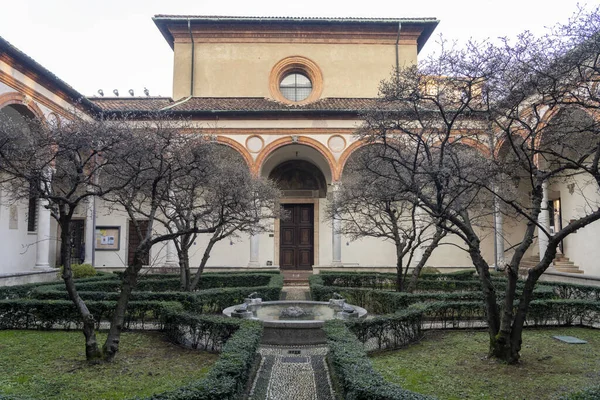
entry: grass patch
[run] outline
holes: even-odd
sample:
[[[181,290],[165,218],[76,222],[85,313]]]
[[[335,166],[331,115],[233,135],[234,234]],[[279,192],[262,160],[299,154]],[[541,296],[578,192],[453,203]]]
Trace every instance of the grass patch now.
[[[542,329],[527,329],[524,334],[520,365],[510,366],[487,358],[488,334],[484,331],[427,331],[423,342],[395,351],[376,354],[371,357],[374,368],[382,374],[386,380],[400,385],[406,389],[424,394],[434,395],[441,399],[552,399],[597,384],[600,377],[600,330],[581,328],[546,328]],[[555,335],[567,335],[586,340],[588,344],[577,345],[563,343],[551,337]]]
[[[173,389],[201,378],[217,359],[218,355],[179,347],[166,341],[160,333],[140,333],[126,332],[121,335],[121,349],[113,363],[107,364],[90,365],[85,361],[83,336],[81,332],[5,330],[0,333],[0,393],[4,394],[31,397],[37,399],[122,399],[137,396],[143,397]],[[98,339],[101,344],[105,340],[106,335],[101,333]]]

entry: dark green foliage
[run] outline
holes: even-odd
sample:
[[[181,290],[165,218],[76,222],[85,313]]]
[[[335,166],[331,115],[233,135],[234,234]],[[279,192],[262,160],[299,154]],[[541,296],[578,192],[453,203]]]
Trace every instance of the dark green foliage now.
[[[74,304],[67,300],[38,300],[18,299],[16,300],[0,300],[0,329],[50,329],[54,328],[67,329],[81,329],[81,320]],[[134,324],[139,328],[144,328],[146,323],[157,324],[160,328],[162,315],[167,311],[179,310],[183,311],[181,304],[176,302],[146,301],[131,301],[128,306],[124,325],[125,329],[132,328]],[[111,301],[87,301],[86,305],[95,318],[98,328],[101,321],[111,319],[117,302]]]
[[[169,339],[175,343],[185,345],[194,348],[205,349],[209,351],[220,351],[223,346],[235,332],[239,329],[243,322],[242,320],[229,318],[223,316],[203,315],[196,315],[176,310],[164,314],[164,324],[163,330]]]
[[[600,400],[600,386],[595,386],[588,388],[584,389],[575,393],[560,397],[560,400]]]
[[[369,351],[403,347],[411,343],[415,343],[421,339],[422,334],[421,330],[423,314],[421,310],[416,309],[382,316],[375,316],[374,318],[358,320],[350,320],[345,323],[350,331],[356,335],[358,339],[365,347]]]
[[[141,280],[136,289],[131,296],[131,301],[176,301],[181,303],[186,310],[201,314],[206,313],[220,313],[223,309],[236,304],[242,303],[250,293],[255,292],[265,301],[278,300],[283,283],[282,275],[267,274],[254,276],[239,274],[232,274],[229,283],[220,276],[213,280],[217,284],[217,288],[201,290],[196,292],[158,291],[149,291],[150,287],[156,290],[162,287],[159,280]],[[112,280],[111,281],[93,282],[78,284],[80,296],[86,301],[116,301],[119,295],[118,290],[121,282]],[[63,285],[46,286],[34,290],[29,294],[33,298],[43,300],[68,300],[68,295]],[[240,287],[231,287],[235,285],[244,285]]]
[[[75,279],[96,276],[98,272],[96,270],[91,264],[72,264],[71,267],[72,272]],[[63,271],[63,265],[60,268],[61,275]]]
[[[343,398],[347,400],[392,400],[396,399],[409,400],[419,400],[432,399],[432,397],[419,394],[403,389],[396,385],[385,382],[381,375],[373,369],[362,345],[341,321],[333,320],[325,323],[324,329],[326,333],[329,347],[330,370],[337,385],[343,394]]]
[[[323,274],[309,277],[310,288],[313,300],[320,301],[327,301],[332,298],[334,292],[342,295],[348,303],[358,305],[365,308],[372,314],[388,314],[403,310],[416,303],[425,302],[483,301],[478,281],[447,280],[443,275],[435,275],[441,279],[435,280],[423,281],[424,286],[429,286],[430,291],[421,291],[414,293],[399,292],[358,287],[325,286],[324,281],[332,281]],[[556,298],[555,290],[546,286],[537,286],[534,292],[535,299],[549,299]],[[504,290],[498,290],[497,294],[500,301],[504,295]],[[506,286],[506,280],[496,282],[496,286]],[[359,276],[364,275],[368,277],[374,274],[356,273],[352,275]],[[345,280],[345,282],[351,283],[353,281]],[[518,287],[522,289],[522,284]]]
[[[64,288],[64,283],[61,281],[56,281],[54,282],[48,282],[25,284],[23,285],[7,286],[0,287],[0,299],[25,298],[29,297],[30,293],[35,289],[41,290],[41,288],[59,286]],[[118,282],[118,278],[111,274],[103,274],[99,273],[97,276],[86,278],[77,279],[76,284],[86,283],[87,282],[110,281]]]
[[[197,382],[174,391],[152,396],[151,399],[160,400],[216,400],[239,399],[246,386],[260,341],[262,334],[262,323],[255,321],[244,321],[239,323],[239,329],[232,335],[223,348],[220,358],[213,366],[205,378]]]

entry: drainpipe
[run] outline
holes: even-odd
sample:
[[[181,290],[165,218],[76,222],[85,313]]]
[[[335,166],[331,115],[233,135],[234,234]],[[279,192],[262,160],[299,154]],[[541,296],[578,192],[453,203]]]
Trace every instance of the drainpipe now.
[[[399,22],[398,25],[398,30],[396,43],[395,47],[396,63],[396,73],[397,81],[399,78],[399,44],[401,28],[401,22]]]
[[[191,23],[190,18],[187,19],[188,25],[188,29],[191,41],[191,69],[190,90],[190,97],[193,97],[194,93],[194,68],[195,48],[193,35],[191,29]]]

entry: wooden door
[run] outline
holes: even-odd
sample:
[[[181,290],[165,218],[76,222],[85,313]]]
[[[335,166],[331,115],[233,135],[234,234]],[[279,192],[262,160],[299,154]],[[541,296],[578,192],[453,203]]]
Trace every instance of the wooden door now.
[[[140,243],[140,239],[138,234],[132,221],[129,221],[128,233],[128,265],[132,265],[135,251]],[[143,235],[146,233],[148,228],[148,221],[145,220],[137,221],[137,222]],[[143,265],[149,265],[149,251],[142,257],[143,261]]]
[[[70,238],[69,243],[70,251],[71,265],[76,264],[82,264],[84,260],[85,256],[84,227],[84,220],[72,220],[70,224]],[[60,264],[61,265],[65,264],[61,259]]]
[[[289,218],[280,222],[280,268],[288,270],[310,270],[314,262],[314,221],[313,216],[314,208],[314,204],[283,204],[284,210],[289,214]]]

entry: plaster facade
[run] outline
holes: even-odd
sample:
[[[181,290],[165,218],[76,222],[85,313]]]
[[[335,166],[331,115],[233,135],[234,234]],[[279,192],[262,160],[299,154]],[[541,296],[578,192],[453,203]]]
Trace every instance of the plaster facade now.
[[[281,204],[313,204],[314,271],[332,268],[391,271],[395,268],[395,250],[392,243],[372,238],[354,241],[336,232],[325,212],[337,185],[343,185],[345,163],[361,145],[354,134],[361,121],[357,105],[377,96],[379,82],[389,77],[394,67],[416,64],[418,53],[437,24],[437,20],[350,20],[278,19],[266,21],[249,18],[217,19],[210,17],[156,16],[155,22],[174,51],[173,99],[162,99],[154,111],[167,110],[187,116],[190,120],[190,134],[205,134],[240,154],[254,175],[267,177],[283,163],[293,160],[305,161],[315,166],[325,176],[326,196],[283,196]],[[25,65],[15,62],[15,56],[25,56],[12,47],[3,46],[0,50],[0,112],[10,104],[23,105],[38,118],[72,118],[75,114],[88,119],[97,110],[115,114],[155,100],[150,98],[93,98],[81,103],[72,89],[35,62]],[[47,238],[40,238],[39,232],[27,232],[27,204],[21,201],[10,205],[8,193],[0,193],[0,274],[33,270],[38,262],[41,239],[50,244],[42,256],[50,267],[57,265],[58,229],[54,221],[44,228],[50,233]],[[127,264],[129,245],[128,219],[124,212],[110,208],[97,198],[94,207],[91,203],[77,212],[86,232],[84,259],[102,270],[123,269]],[[243,235],[218,242],[212,251],[206,270],[279,267],[280,245],[280,222],[274,219],[271,231],[252,238]],[[302,104],[284,101],[274,93],[279,84],[274,74],[277,65],[288,58],[309,60],[318,69],[320,86],[316,98]],[[549,200],[561,200],[562,223],[567,223],[585,208],[600,205],[600,194],[577,178],[567,182],[550,182],[547,191]],[[595,223],[568,237],[564,243],[564,253],[588,275],[600,275],[600,248],[594,239],[600,234],[600,223]],[[523,221],[504,217],[493,231],[494,221],[490,218],[482,229],[482,254],[489,264],[494,264],[495,245],[501,244],[504,259],[509,258],[525,227]],[[457,237],[448,236],[430,258],[428,265],[447,270],[472,267],[472,262]],[[93,251],[94,225],[119,228],[118,249]],[[149,267],[161,269],[170,262],[166,243],[152,247]],[[200,235],[191,250],[191,266],[199,265],[209,235]],[[536,257],[543,243],[536,242],[528,252],[527,257]],[[290,71],[307,72],[295,64]]]

